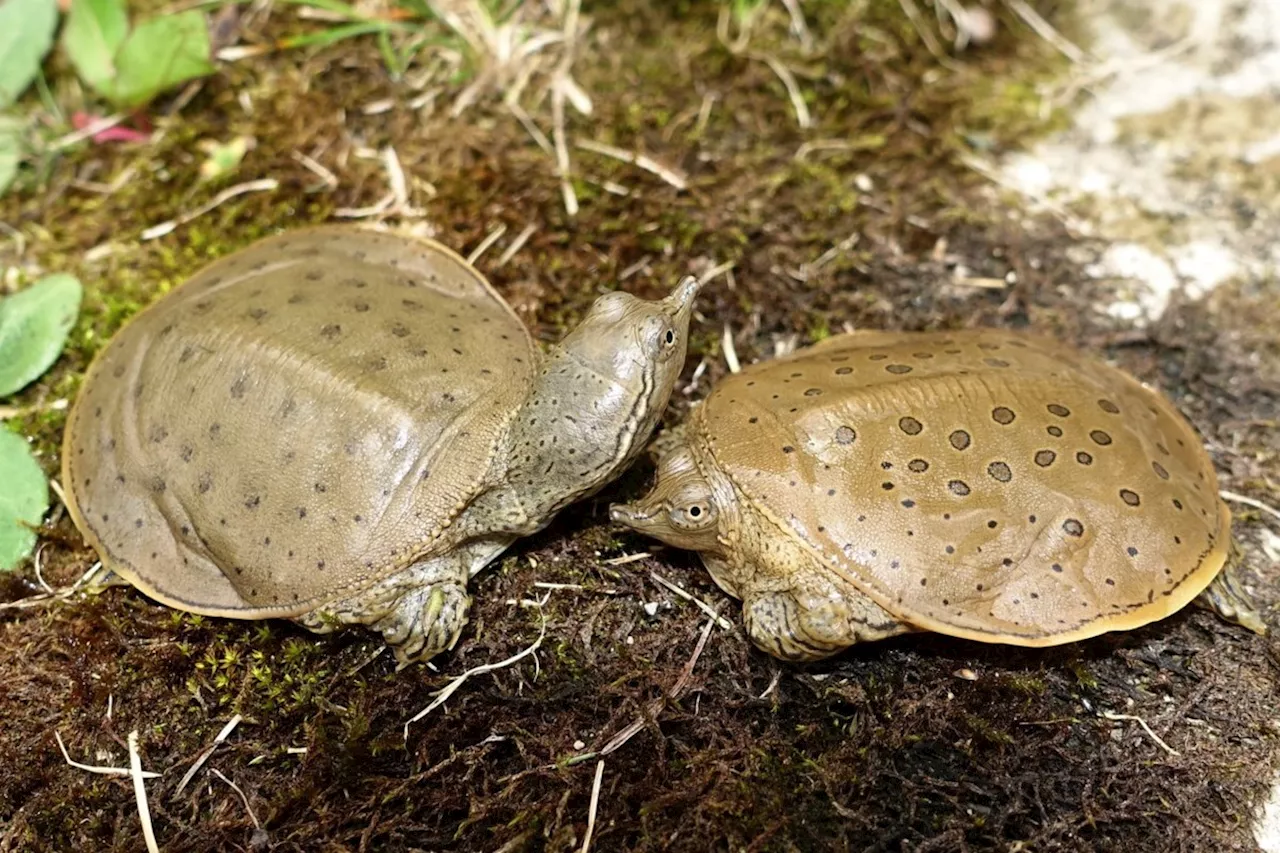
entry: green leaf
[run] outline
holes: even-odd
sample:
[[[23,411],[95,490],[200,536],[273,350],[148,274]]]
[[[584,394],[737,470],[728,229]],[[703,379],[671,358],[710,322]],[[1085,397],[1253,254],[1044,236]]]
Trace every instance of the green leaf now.
[[[0,196],[2,196],[14,179],[23,153],[23,123],[16,118],[0,115]]]
[[[108,96],[120,106],[135,107],[143,105],[164,91],[180,83],[213,73],[215,69],[211,61],[211,46],[207,24],[203,14],[194,9],[183,13],[158,17],[141,22],[126,39],[116,57],[117,77]]]
[[[0,571],[12,570],[33,551],[37,534],[27,526],[38,527],[49,505],[49,489],[43,470],[32,455],[27,442],[20,436],[0,427],[0,480],[6,487],[0,490]]]
[[[57,19],[56,0],[0,0],[0,109],[9,106],[22,94],[40,70],[41,64],[52,45]]]
[[[129,26],[125,3],[121,0],[72,0],[63,31],[62,46],[81,79],[96,91],[103,92],[108,90],[116,75],[115,58],[126,38]]]
[[[28,289],[0,301],[0,397],[7,396],[21,389],[44,373],[58,358],[77,316],[82,295],[82,286],[75,277],[65,274],[56,274],[44,278]]]

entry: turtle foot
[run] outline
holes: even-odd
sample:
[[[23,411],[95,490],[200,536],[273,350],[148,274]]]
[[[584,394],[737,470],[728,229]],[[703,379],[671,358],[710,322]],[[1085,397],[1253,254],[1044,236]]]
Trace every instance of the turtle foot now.
[[[1198,605],[1214,611],[1224,620],[1241,626],[1257,634],[1265,636],[1268,632],[1267,624],[1262,620],[1259,609],[1242,586],[1231,567],[1227,567],[1217,575],[1211,583],[1195,600]]]

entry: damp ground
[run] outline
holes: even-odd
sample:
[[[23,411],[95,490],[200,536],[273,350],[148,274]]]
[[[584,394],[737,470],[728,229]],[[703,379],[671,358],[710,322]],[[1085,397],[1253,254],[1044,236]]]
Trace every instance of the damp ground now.
[[[404,671],[363,632],[320,638],[282,622],[246,623],[177,614],[124,587],[0,612],[0,850],[144,849],[132,782],[67,766],[57,737],[78,762],[123,768],[136,730],[151,816],[162,849],[315,851],[580,850],[595,799],[592,850],[1255,851],[1252,827],[1280,763],[1280,658],[1276,645],[1193,607],[1141,630],[1043,651],[1021,650],[921,634],[858,648],[819,665],[783,666],[748,645],[736,609],[691,556],[620,531],[606,520],[607,502],[643,493],[653,469],[644,461],[599,495],[516,547],[474,581],[474,617],[454,651]],[[762,7],[743,34],[745,4],[630,2],[587,8],[563,104],[573,216],[557,166],[554,98],[538,94],[555,69],[539,65],[521,101],[550,151],[499,100],[520,78],[498,73],[457,116],[457,99],[488,65],[448,31],[397,80],[372,38],[235,60],[215,78],[158,104],[161,138],[145,146],[81,145],[62,149],[0,204],[0,219],[16,232],[0,250],[13,281],[51,271],[73,271],[89,286],[83,317],[58,367],[12,404],[53,477],[66,408],[94,351],[134,312],[207,262],[282,228],[339,218],[429,234],[467,254],[504,228],[476,262],[543,340],[555,340],[607,288],[655,297],[682,275],[733,263],[703,290],[686,371],[666,419],[675,424],[726,370],[725,330],[740,361],[754,361],[849,328],[934,329],[992,325],[1039,330],[1099,353],[1168,393],[1207,439],[1225,489],[1274,504],[1280,463],[1279,295],[1264,270],[1233,276],[1191,299],[1173,294],[1156,318],[1110,307],[1129,299],[1133,284],[1097,271],[1117,237],[1084,232],[1067,217],[992,183],[986,168],[1070,127],[1070,113],[1052,107],[1072,64],[1009,7],[993,4],[995,39],[959,49],[925,3],[805,3],[801,30],[781,2]],[[1273,628],[1277,623],[1277,541],[1260,510],[1235,505],[1243,577]],[[74,583],[96,559],[58,508],[41,533],[40,576],[55,588]],[[253,8],[229,44],[261,45],[319,24]],[[235,172],[201,182],[205,141],[253,140]],[[537,646],[510,666],[475,675],[406,732],[405,726],[456,674],[518,655]],[[12,604],[42,591],[31,566],[4,580],[3,597]],[[1068,4],[1034,4],[1059,31],[1078,39]],[[241,721],[184,786],[183,776],[237,714]],[[677,585],[730,620],[724,629],[663,583]],[[52,97],[70,111],[81,93],[55,73]],[[659,169],[622,161],[599,145],[646,154]],[[530,23],[554,30],[560,19],[539,12]],[[635,734],[602,757],[597,754],[631,726]]]

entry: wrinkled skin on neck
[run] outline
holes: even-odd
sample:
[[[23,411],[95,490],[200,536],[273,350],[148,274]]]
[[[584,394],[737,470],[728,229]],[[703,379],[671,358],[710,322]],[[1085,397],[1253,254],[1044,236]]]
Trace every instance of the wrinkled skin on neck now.
[[[504,452],[496,454],[503,468],[494,475],[495,487],[481,496],[466,513],[474,528],[526,535],[544,527],[560,509],[602,488],[626,468],[645,445],[664,409],[685,362],[690,316],[700,284],[691,278],[683,280],[666,299],[645,301],[620,291],[599,297],[581,323],[557,345],[551,346],[533,388],[511,422]]]

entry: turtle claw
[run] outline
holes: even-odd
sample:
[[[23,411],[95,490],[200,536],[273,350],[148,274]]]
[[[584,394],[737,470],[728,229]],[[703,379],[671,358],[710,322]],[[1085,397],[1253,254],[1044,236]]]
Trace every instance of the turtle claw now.
[[[1226,621],[1239,625],[1256,634],[1265,636],[1268,632],[1268,627],[1261,617],[1259,609],[1242,586],[1231,567],[1227,567],[1217,575],[1209,585],[1196,599],[1197,604],[1213,611]]]

